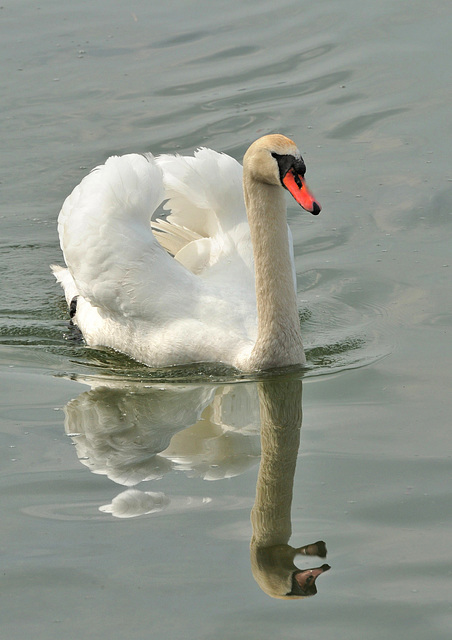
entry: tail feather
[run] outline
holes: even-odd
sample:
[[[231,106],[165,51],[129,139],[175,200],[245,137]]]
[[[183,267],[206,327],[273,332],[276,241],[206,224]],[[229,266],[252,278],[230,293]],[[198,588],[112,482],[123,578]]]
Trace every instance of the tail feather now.
[[[72,299],[79,295],[77,289],[76,285],[68,269],[57,265],[51,265],[50,267],[56,279],[61,285],[63,288],[66,300],[68,307],[70,307]]]

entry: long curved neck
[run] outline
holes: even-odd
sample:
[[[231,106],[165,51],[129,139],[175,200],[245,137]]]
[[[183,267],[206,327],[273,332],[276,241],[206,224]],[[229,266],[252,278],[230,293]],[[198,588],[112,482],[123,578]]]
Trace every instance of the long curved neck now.
[[[258,182],[245,172],[244,177],[244,194],[253,247],[258,321],[258,337],[251,356],[251,365],[257,369],[305,363],[305,359],[301,336],[287,226],[286,209],[283,189],[277,186]]]

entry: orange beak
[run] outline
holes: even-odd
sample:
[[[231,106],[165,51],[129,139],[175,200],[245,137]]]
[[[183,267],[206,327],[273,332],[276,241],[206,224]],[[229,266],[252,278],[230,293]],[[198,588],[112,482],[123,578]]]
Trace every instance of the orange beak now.
[[[310,212],[314,215],[318,215],[321,211],[321,207],[309,190],[303,177],[292,170],[289,170],[282,181],[284,185],[295,199],[306,211]]]

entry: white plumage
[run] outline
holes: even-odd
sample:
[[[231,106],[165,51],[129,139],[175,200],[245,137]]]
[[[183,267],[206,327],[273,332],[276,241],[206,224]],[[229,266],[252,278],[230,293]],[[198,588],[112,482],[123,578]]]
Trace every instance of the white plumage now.
[[[262,368],[253,355],[258,336],[255,272],[250,226],[250,206],[245,208],[241,165],[231,157],[208,149],[199,149],[193,157],[140,155],[134,154],[110,158],[84,178],[65,201],[58,220],[60,242],[67,268],[52,266],[57,279],[63,286],[68,304],[77,296],[75,321],[88,344],[112,347],[148,365],[157,367],[194,362],[220,362],[243,369]],[[281,136],[268,136],[253,144],[273,138],[271,147],[280,150],[284,143],[295,156],[300,154],[292,142]],[[286,231],[285,247],[278,248],[289,255],[289,277],[294,298],[292,242]],[[170,213],[166,218],[151,221],[151,217],[162,203]],[[277,163],[266,149],[279,181],[270,187],[282,193]],[[272,194],[270,206],[282,209],[279,201]],[[283,289],[287,273],[279,273]],[[262,191],[269,191],[270,185],[264,184]],[[262,216],[268,215],[264,203]],[[270,234],[273,222],[267,224]]]

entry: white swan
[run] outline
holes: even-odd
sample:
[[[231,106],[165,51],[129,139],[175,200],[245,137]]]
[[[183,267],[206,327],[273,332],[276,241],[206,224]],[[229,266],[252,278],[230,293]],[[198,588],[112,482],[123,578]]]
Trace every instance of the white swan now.
[[[197,151],[193,157],[140,155],[134,154],[111,158],[84,178],[65,201],[58,219],[58,229],[67,269],[52,265],[53,272],[64,288],[73,321],[80,329],[88,345],[112,347],[147,365],[157,367],[198,362],[220,362],[247,371],[305,363],[296,300],[292,239],[287,225],[284,186],[301,206],[316,215],[321,209],[304,183],[305,165],[295,143],[281,135],[269,135],[256,140],[245,153],[242,184],[242,166],[230,157],[204,148]],[[163,202],[170,215],[151,222],[151,216]]]

